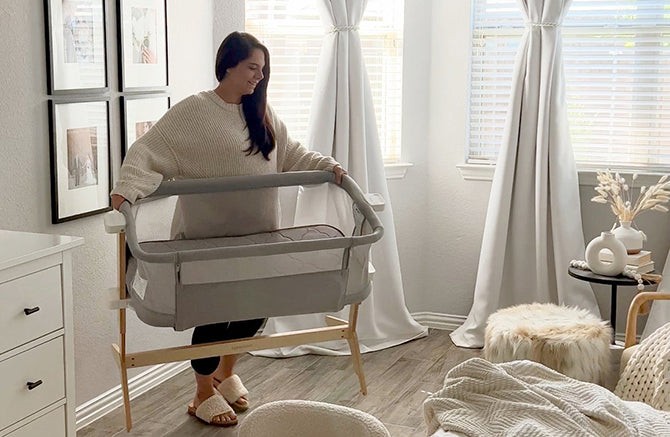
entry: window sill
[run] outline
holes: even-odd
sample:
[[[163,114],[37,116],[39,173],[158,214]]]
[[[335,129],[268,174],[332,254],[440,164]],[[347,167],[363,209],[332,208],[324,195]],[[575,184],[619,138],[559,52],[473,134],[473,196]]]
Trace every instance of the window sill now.
[[[495,165],[483,164],[460,164],[456,166],[464,180],[488,181],[492,181],[495,169]],[[580,186],[597,186],[598,184],[596,172],[602,169],[585,168],[578,170],[578,174]],[[651,171],[645,172],[640,171],[636,180],[635,186],[639,187],[643,185],[649,186],[657,183],[659,179],[663,174]],[[634,171],[626,170],[621,170],[620,173],[624,174],[627,179],[631,177]]]
[[[638,175],[633,185],[638,188],[642,186],[648,186],[656,184],[665,173],[649,170],[636,170],[624,169],[622,170],[611,170],[614,171],[618,171],[629,183],[632,179],[632,176],[635,172]],[[579,174],[579,183],[583,186],[596,186],[599,184],[597,180],[597,171],[601,171],[605,169],[603,168],[596,169],[591,168],[583,169],[578,170]]]
[[[464,180],[492,181],[495,169],[495,165],[479,164],[460,164],[456,166]]]
[[[406,175],[408,169],[414,165],[411,163],[394,163],[390,164],[384,164],[385,175],[386,179],[404,179]]]

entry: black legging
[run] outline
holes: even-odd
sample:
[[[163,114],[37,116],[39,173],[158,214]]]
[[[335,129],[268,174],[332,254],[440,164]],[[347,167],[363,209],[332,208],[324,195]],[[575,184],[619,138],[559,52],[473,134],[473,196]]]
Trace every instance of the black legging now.
[[[251,337],[255,335],[266,319],[253,319],[241,321],[226,322],[195,327],[192,337],[192,345],[214,342]],[[220,356],[192,360],[191,365],[194,371],[201,375],[211,375],[219,365]]]

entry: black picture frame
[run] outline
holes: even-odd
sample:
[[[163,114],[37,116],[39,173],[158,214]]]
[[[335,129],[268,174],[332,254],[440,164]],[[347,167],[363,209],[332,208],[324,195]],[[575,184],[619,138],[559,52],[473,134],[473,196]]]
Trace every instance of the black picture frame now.
[[[51,95],[64,95],[76,93],[103,93],[109,91],[107,69],[106,0],[44,0],[46,53],[47,61],[47,92]]]
[[[121,158],[124,159],[128,150],[136,140],[152,126],[161,117],[165,114],[170,107],[170,96],[166,94],[145,94],[143,95],[130,95],[121,97],[121,116],[122,130],[121,128],[122,139]]]
[[[93,99],[49,100],[50,156],[51,179],[52,223],[56,224],[112,210],[109,194],[111,187],[111,179],[109,98]]]
[[[121,92],[142,92],[166,90],[169,84],[168,69],[167,26],[167,0],[117,0],[118,49],[119,69],[119,86]]]

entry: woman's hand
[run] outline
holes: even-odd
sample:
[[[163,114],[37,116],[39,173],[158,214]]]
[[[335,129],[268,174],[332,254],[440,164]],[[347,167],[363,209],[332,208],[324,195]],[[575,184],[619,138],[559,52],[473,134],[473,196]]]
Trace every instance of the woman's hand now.
[[[120,205],[126,200],[123,196],[116,194],[112,194],[111,196],[112,206],[115,210],[119,210]]]
[[[342,182],[343,176],[347,174],[347,171],[342,168],[339,164],[334,167],[333,167],[332,171],[335,175],[335,181],[339,186]]]

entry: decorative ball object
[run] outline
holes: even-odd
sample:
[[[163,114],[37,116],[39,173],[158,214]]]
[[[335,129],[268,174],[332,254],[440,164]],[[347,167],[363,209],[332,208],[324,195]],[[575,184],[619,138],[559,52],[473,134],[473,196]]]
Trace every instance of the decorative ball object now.
[[[616,276],[622,273],[626,266],[627,254],[627,250],[623,243],[615,237],[612,232],[602,232],[600,236],[595,238],[587,245],[585,253],[585,258],[590,270],[597,274],[608,276]],[[607,249],[612,252],[613,257],[611,262],[602,262],[599,255],[602,249]]]
[[[626,266],[621,274],[622,275],[638,281],[637,289],[640,291],[644,291],[644,282],[642,278],[642,275],[638,273]],[[582,260],[571,260],[569,265],[571,267],[587,271],[591,271],[591,270],[587,262]]]

